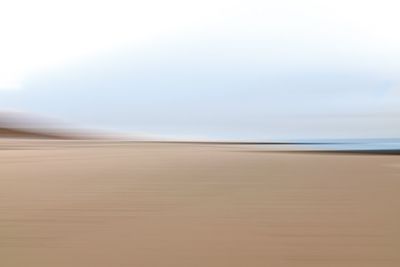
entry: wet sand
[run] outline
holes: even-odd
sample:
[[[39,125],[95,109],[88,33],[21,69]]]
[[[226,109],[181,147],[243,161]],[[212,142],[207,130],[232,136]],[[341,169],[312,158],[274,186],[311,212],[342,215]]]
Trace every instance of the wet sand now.
[[[267,266],[370,267],[400,266],[400,156],[295,153],[253,152],[246,147],[217,145],[139,144],[114,143],[94,144],[43,142],[40,146],[5,147],[0,153],[0,267],[100,267],[133,266],[148,267],[167,266],[180,267],[197,266],[218,267]]]

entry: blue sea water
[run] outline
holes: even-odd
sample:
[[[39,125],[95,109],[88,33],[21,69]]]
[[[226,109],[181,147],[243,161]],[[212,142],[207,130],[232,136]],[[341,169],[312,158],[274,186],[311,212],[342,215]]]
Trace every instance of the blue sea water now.
[[[329,140],[325,141],[311,142],[307,146],[313,150],[321,150],[344,151],[393,151],[400,151],[400,140],[396,139],[379,139],[375,140]]]

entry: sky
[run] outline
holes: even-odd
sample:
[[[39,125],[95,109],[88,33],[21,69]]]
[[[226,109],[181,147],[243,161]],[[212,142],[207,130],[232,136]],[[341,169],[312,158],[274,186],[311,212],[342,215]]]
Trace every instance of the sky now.
[[[110,129],[132,133],[187,138],[262,140],[316,138],[400,138],[400,37],[398,33],[400,1],[376,1],[340,0],[336,1],[288,0],[275,1],[233,0],[178,1],[152,0],[147,1],[37,0],[0,0],[0,110],[25,112],[49,116],[87,127]]]

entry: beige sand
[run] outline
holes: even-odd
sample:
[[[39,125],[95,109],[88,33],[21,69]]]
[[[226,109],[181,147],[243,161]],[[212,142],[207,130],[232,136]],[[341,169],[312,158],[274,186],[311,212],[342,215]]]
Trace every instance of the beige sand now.
[[[257,267],[302,266],[335,267],[400,266],[400,156],[343,155],[254,152],[232,146],[204,145],[130,144],[94,144],[58,145],[52,142],[39,149],[30,146],[0,151],[0,267],[99,267],[136,266],[140,267],[247,266]]]

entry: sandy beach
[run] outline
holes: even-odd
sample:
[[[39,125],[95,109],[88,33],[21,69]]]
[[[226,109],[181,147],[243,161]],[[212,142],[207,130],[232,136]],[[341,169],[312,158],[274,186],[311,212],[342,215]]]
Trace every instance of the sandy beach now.
[[[202,266],[213,267],[293,267],[370,267],[400,266],[400,156],[328,154],[251,151],[248,147],[229,145],[210,145],[131,143],[68,143],[39,141],[25,146],[4,146],[0,153],[0,267],[130,267],[134,266],[147,267],[167,266],[176,267]]]

